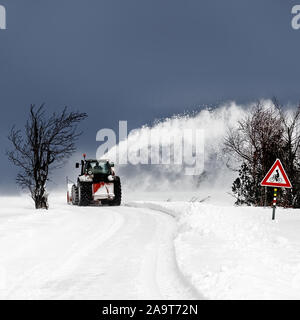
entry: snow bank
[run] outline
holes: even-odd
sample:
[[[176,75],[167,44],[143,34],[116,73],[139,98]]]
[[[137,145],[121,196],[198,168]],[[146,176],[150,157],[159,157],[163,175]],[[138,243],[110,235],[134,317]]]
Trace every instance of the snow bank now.
[[[207,204],[183,202],[138,202],[128,204],[138,207],[146,207],[173,215],[178,221],[178,230],[175,240],[175,248],[179,267],[181,271],[196,288],[200,292],[209,299],[300,299],[300,215],[298,210],[288,210],[278,209],[276,222],[271,221],[271,208],[226,207]]]

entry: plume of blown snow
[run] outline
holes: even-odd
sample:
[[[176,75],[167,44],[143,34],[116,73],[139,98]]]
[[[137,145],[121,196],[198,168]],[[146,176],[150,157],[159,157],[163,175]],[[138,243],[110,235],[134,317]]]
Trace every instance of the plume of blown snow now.
[[[131,131],[128,135],[127,139],[110,149],[103,157],[115,160],[118,173],[122,178],[124,184],[127,188],[148,191],[193,190],[200,187],[219,188],[225,188],[230,186],[236,173],[227,168],[226,163],[226,156],[223,152],[223,143],[227,130],[236,126],[239,119],[245,116],[251,106],[242,106],[238,105],[234,102],[230,102],[213,109],[207,109],[188,115],[178,115],[155,122],[153,126],[145,126]],[[183,146],[179,146],[169,137],[175,137],[181,134],[186,129],[202,129],[204,134],[204,150],[198,157],[204,158],[204,167],[201,174],[191,176],[186,174],[186,165],[177,165],[171,162],[169,165],[159,164],[151,164],[150,154],[149,151],[153,145],[153,141],[160,141],[162,148],[169,147],[174,156],[183,151],[179,149]],[[126,165],[118,165],[118,160],[126,156],[126,145],[128,152],[128,157],[132,159],[143,159],[143,163],[150,163],[148,164],[130,163]],[[193,144],[192,138],[184,141],[184,143]]]

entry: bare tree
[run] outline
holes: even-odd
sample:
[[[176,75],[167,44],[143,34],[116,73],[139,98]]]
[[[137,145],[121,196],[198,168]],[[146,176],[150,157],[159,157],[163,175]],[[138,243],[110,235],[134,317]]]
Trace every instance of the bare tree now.
[[[35,209],[48,209],[47,195],[46,190],[46,183],[49,179],[49,175],[52,170],[62,167],[67,159],[76,151],[75,143],[81,134],[77,129],[78,123],[87,117],[87,113],[73,112],[69,112],[66,107],[59,113],[54,113],[48,118],[45,113],[45,106],[36,107],[35,105],[31,105],[28,119],[26,123],[24,132],[13,127],[8,137],[12,145],[12,149],[7,152],[8,159],[16,166],[20,168],[20,172],[17,175],[16,181],[19,186],[30,191],[31,196],[35,203]]]
[[[280,153],[282,144],[283,126],[281,116],[278,110],[272,106],[267,107],[260,100],[252,109],[248,115],[238,122],[237,129],[229,129],[226,137],[225,138],[225,149],[236,158],[250,163],[253,169],[265,171],[276,156],[280,157]]]
[[[258,102],[247,116],[238,122],[237,128],[229,130],[225,139],[225,150],[231,154],[242,163],[239,173],[240,177],[234,183],[233,188],[236,193],[241,192],[249,199],[244,203],[260,205],[264,203],[272,201],[272,194],[271,189],[267,191],[260,187],[260,183],[266,173],[274,162],[276,158],[280,158],[291,180],[293,186],[293,190],[281,190],[281,201],[282,205],[287,206],[300,207],[300,199],[298,195],[300,190],[300,172],[299,168],[300,152],[300,106],[295,110],[292,111],[282,107],[275,97],[272,104],[268,106],[264,105],[262,102]]]
[[[230,129],[225,138],[225,150],[242,163],[239,173],[240,177],[234,182],[233,189],[244,188],[244,190],[240,190],[245,197],[244,202],[248,204],[254,204],[258,205],[266,202],[266,196],[271,197],[270,193],[268,196],[260,186],[260,183],[264,175],[272,165],[276,158],[281,158],[284,143],[283,140],[283,132],[284,130],[280,113],[274,106],[267,106],[259,101],[251,110],[246,117],[239,121],[236,129]]]

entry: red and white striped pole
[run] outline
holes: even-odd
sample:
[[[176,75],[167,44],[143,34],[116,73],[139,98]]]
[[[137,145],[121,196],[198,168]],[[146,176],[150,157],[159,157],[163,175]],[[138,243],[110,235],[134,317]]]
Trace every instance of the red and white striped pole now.
[[[274,192],[273,203],[273,207],[272,220],[275,220],[275,212],[276,208],[277,196],[277,188],[274,188]]]

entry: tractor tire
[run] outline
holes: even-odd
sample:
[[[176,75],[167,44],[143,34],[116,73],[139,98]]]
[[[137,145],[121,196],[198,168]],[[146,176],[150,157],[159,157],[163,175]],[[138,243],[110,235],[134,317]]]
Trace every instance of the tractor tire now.
[[[110,206],[120,206],[121,204],[122,193],[121,186],[121,182],[119,177],[117,176],[115,177],[114,186],[114,190],[115,198],[111,201],[109,203]]]
[[[73,184],[71,192],[72,202],[73,205],[78,205],[79,203],[79,194],[78,187],[74,185]]]
[[[78,205],[81,206],[87,206],[91,203],[92,199],[92,185],[88,183],[81,183],[78,188],[79,190],[79,200]]]

